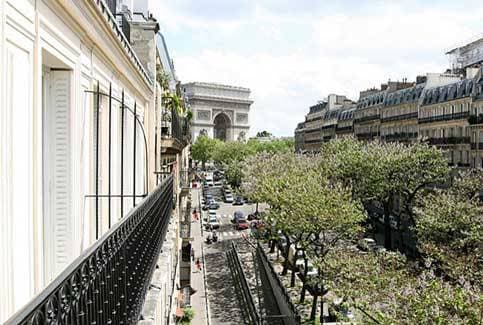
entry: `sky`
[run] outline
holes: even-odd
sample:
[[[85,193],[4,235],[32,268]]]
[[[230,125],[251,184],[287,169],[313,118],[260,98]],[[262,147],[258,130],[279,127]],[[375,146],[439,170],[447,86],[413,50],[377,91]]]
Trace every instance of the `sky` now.
[[[483,2],[471,0],[445,1],[345,0],[150,0],[150,10],[157,19],[174,63],[178,78],[183,82],[199,81],[220,83],[251,88],[254,103],[251,107],[250,118],[250,136],[265,129],[277,136],[292,136],[298,122],[302,122],[309,108],[332,93],[348,96],[351,100],[357,100],[360,90],[379,86],[390,79],[394,81],[406,78],[410,81],[427,72],[442,72],[449,67],[449,61],[444,53],[454,47],[483,36]]]

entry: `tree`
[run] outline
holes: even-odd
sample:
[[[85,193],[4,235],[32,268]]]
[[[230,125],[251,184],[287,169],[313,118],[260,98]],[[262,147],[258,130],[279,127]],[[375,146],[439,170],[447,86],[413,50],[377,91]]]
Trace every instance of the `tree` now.
[[[422,201],[422,206],[416,210],[418,216],[415,229],[418,236],[419,247],[429,263],[436,272],[444,274],[449,280],[458,284],[477,283],[482,280],[483,274],[481,266],[481,251],[483,239],[483,207],[477,196],[467,197],[467,192],[463,191],[457,192],[453,188],[426,196]]]
[[[307,251],[309,256],[304,258],[305,267],[301,297],[302,302],[307,288],[308,272],[308,257],[312,257],[322,261],[327,253],[342,241],[352,237],[361,230],[360,223],[366,218],[359,203],[352,199],[350,189],[340,185],[329,183],[326,174],[320,172],[318,168],[318,157],[304,156],[286,152],[270,156],[267,152],[257,155],[247,161],[247,168],[244,187],[253,199],[269,203],[271,208],[265,221],[270,223],[285,239],[284,260],[282,274],[286,274],[289,268],[289,251],[292,244],[297,250]],[[313,301],[311,319],[315,319],[315,315],[317,307],[317,299],[325,290],[322,282],[316,281],[313,285]],[[292,284],[296,273],[292,272]]]
[[[397,143],[387,143],[373,142],[365,144],[352,139],[333,141],[323,145],[321,150],[322,154],[321,168],[333,173],[331,179],[352,187],[354,197],[359,199],[365,204],[375,201],[381,204],[383,208],[385,231],[385,248],[392,248],[391,224],[390,219],[395,207],[395,202],[400,201],[410,224],[414,224],[412,209],[415,198],[419,192],[432,190],[436,185],[444,183],[448,180],[450,170],[447,165],[447,161],[441,150],[424,143],[417,143],[409,145]],[[402,220],[398,218],[397,223],[399,229],[402,224]]]
[[[195,143],[191,147],[191,151],[193,159],[197,160],[202,162],[203,170],[205,167],[205,163],[212,158],[213,153],[216,146],[219,140],[210,139],[209,137],[204,135],[200,135],[197,139]]]
[[[257,131],[256,137],[271,137],[272,135],[271,133],[265,130],[264,131],[258,132]]]
[[[412,324],[477,324],[481,319],[481,310],[482,306],[481,293],[473,288],[466,286],[454,286],[430,272],[422,270],[411,264],[400,254],[391,252],[366,253],[362,254],[358,251],[343,248],[332,251],[328,256],[325,270],[328,274],[328,285],[332,293],[341,299],[349,307],[355,308],[363,318],[363,323],[395,324],[393,323]],[[340,319],[344,316],[339,314]]]

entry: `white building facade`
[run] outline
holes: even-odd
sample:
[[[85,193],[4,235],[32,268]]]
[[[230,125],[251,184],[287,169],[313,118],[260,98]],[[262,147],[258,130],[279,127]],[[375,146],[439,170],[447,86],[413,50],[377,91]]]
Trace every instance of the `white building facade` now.
[[[192,132],[192,137],[193,141],[202,134],[225,141],[246,141],[248,138],[248,134],[250,126],[249,119],[250,107],[253,102],[250,98],[250,89],[241,87],[230,86],[213,83],[195,82],[190,82],[181,86],[193,113]]]
[[[156,187],[156,170],[160,160],[160,150],[154,147],[161,141],[157,133],[159,116],[156,74],[138,57],[104,1],[94,0],[0,0],[0,158],[0,272],[0,324],[42,290],[87,248],[94,243]],[[152,35],[148,42],[156,43],[156,23],[149,20],[147,35]],[[186,159],[178,156],[178,171]],[[177,233],[177,229],[170,227],[171,233]]]

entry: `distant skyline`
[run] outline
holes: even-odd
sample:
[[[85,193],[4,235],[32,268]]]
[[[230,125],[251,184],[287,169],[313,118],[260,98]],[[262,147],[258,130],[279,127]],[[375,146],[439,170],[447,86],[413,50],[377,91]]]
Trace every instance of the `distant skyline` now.
[[[483,6],[480,1],[369,1],[350,0],[333,3],[315,0],[247,0],[243,1],[209,0],[202,1],[174,0],[154,0],[150,2],[151,10],[158,20],[174,62],[178,78],[183,82],[197,81],[214,82],[251,88],[254,102],[252,106],[250,136],[265,129],[277,136],[292,136],[297,123],[303,120],[308,108],[331,93],[345,95],[357,101],[360,90],[378,86],[390,79],[394,81],[406,78],[412,82],[417,75],[429,72],[442,72],[449,67],[449,62],[444,53],[448,50],[483,35]]]

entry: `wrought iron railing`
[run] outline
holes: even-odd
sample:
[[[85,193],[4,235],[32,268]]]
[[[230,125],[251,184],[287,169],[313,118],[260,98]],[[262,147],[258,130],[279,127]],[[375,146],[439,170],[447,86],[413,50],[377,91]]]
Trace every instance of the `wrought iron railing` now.
[[[417,120],[419,124],[435,122],[442,121],[452,120],[463,119],[468,118],[469,114],[468,110],[467,112],[463,112],[448,114],[441,115],[429,117],[421,117]]]
[[[242,298],[244,302],[245,309],[250,319],[250,324],[256,325],[260,324],[261,320],[260,316],[258,312],[245,275],[239,258],[235,244],[232,241],[231,248],[226,251],[227,259],[229,263],[231,271],[235,281],[235,285],[238,286],[237,291],[242,293]]]
[[[385,135],[384,138],[386,141],[397,140],[413,139],[418,137],[418,133],[416,132],[399,132],[401,133],[397,133],[389,134]]]
[[[350,126],[342,126],[344,127],[340,126],[342,127],[337,126],[336,131],[337,132],[342,132],[353,131],[353,127],[352,125]]]
[[[181,143],[185,143],[189,142],[190,138],[190,125],[188,119],[179,115],[176,109],[172,108],[170,112],[165,112],[162,121],[161,134],[163,138],[172,138],[176,139]]]
[[[354,123],[360,123],[370,121],[378,120],[380,119],[380,115],[378,114],[374,114],[376,115],[371,115],[358,118],[356,118],[354,119]]]
[[[451,144],[469,144],[470,142],[470,137],[461,136],[459,137],[454,137],[434,138],[429,138],[428,140],[430,144],[435,145],[439,145],[444,144],[442,145]]]
[[[51,324],[133,324],[138,321],[152,274],[168,227],[172,206],[173,188],[172,178],[168,178],[153,191],[124,218],[113,227],[75,260],[41,292],[22,309],[12,316],[5,324],[11,325],[24,324],[34,325]]]
[[[381,118],[381,122],[386,122],[402,120],[417,118],[418,118],[418,112],[411,112],[413,113],[409,113],[391,116],[383,117]]]

